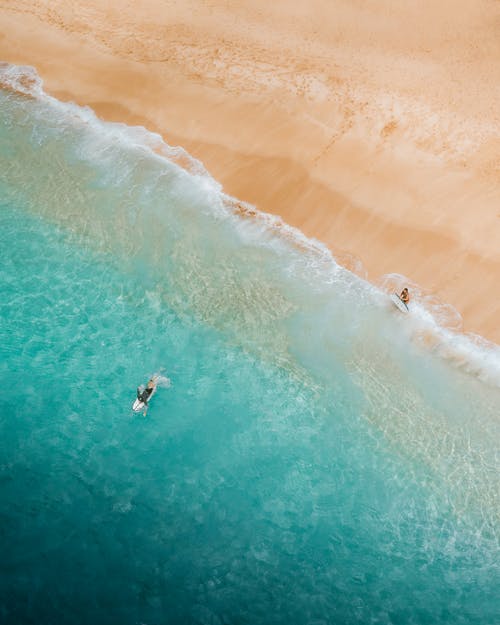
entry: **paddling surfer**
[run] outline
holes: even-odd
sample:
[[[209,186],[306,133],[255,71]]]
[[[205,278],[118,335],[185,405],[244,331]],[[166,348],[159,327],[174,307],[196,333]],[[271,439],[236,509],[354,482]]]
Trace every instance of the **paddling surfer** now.
[[[151,378],[148,382],[146,388],[138,387],[137,390],[137,396],[138,400],[144,404],[144,410],[143,414],[145,417],[147,412],[148,406],[148,402],[156,387],[156,378]]]

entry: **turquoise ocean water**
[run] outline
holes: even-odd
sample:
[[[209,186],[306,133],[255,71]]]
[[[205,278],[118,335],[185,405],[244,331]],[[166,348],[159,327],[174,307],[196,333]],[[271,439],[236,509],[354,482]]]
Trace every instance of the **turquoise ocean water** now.
[[[500,457],[500,357],[497,348],[440,329],[435,316],[417,302],[411,319],[397,313],[385,294],[337,265],[325,249],[266,215],[249,216],[245,206],[228,198],[198,163],[146,131],[98,121],[92,112],[48,98],[32,70],[3,65],[0,71],[0,381],[3,391],[0,398],[0,619],[3,623],[235,624],[500,624]],[[146,417],[131,412],[136,387],[156,371],[163,380]]]

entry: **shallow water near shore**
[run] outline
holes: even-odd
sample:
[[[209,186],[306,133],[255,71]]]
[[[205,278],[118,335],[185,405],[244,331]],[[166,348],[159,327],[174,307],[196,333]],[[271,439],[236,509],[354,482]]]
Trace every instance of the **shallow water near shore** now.
[[[493,624],[498,613],[500,513],[498,440],[499,436],[500,392],[495,383],[495,352],[488,349],[466,361],[445,357],[452,344],[429,352],[427,328],[398,315],[380,292],[337,265],[322,248],[266,216],[249,217],[250,209],[227,198],[201,165],[142,130],[98,122],[91,112],[62,104],[44,95],[34,75],[4,67],[3,82],[15,87],[0,91],[0,315],[0,378],[5,392],[0,400],[2,435],[0,444],[2,539],[0,603],[4,623],[414,623]],[[154,395],[147,418],[131,413],[136,387],[156,371],[172,381]]]

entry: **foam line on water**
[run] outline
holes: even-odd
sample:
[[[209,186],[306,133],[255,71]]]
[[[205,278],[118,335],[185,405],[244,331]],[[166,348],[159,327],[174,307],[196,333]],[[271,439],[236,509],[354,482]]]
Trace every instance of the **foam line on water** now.
[[[139,206],[139,211],[148,210],[145,193],[150,198],[152,189],[141,188],[143,171],[148,171],[148,183],[162,192],[166,179],[173,188],[173,195],[181,196],[185,208],[189,204],[224,223],[228,221],[243,244],[288,256],[286,268],[280,268],[282,276],[297,279],[313,292],[325,294],[330,285],[351,293],[353,306],[361,304],[369,308],[384,310],[391,309],[385,294],[396,284],[409,283],[404,277],[393,274],[377,287],[366,282],[340,266],[326,246],[284,223],[280,218],[259,211],[254,207],[224,194],[221,185],[210,176],[203,165],[181,148],[169,146],[162,137],[143,128],[101,121],[90,108],[61,102],[45,93],[41,79],[33,68],[14,66],[2,62],[0,66],[0,84],[18,97],[28,97],[44,103],[55,113],[51,122],[66,127],[69,123],[82,128],[78,146],[78,158],[92,165],[99,162],[101,169],[100,187],[127,187],[131,203]],[[491,385],[500,387],[500,347],[474,335],[460,334],[460,315],[451,307],[419,294],[419,285],[410,285],[414,295],[410,316],[393,324],[414,343],[424,346],[456,367]],[[111,238],[119,234],[100,224],[104,215],[95,213],[79,228],[89,236],[102,239],[104,246],[112,244]],[[57,216],[57,221],[66,227],[75,228],[75,213]],[[138,252],[137,244],[122,236],[121,245],[129,254]],[[46,206],[51,192],[57,191],[58,180],[47,195]],[[48,112],[44,109],[38,113],[46,120]],[[117,159],[123,159],[123,168],[117,167]],[[124,216],[116,216],[123,222]]]
[[[10,355],[0,361],[6,389],[12,382],[12,372],[23,363],[30,371],[25,398],[4,394],[4,454],[17,483],[6,510],[13,529],[7,536],[15,554],[14,596],[31,597],[29,563],[39,554],[41,571],[48,569],[41,545],[46,533],[33,533],[30,506],[43,492],[55,514],[44,513],[53,530],[48,545],[57,580],[64,562],[73,567],[83,543],[90,581],[123,606],[127,623],[129,581],[155,583],[160,553],[174,605],[200,602],[213,608],[215,613],[199,612],[203,620],[217,622],[219,613],[209,596],[220,588],[219,579],[232,570],[227,586],[238,606],[267,580],[268,607],[277,595],[290,610],[278,623],[308,622],[311,595],[330,602],[317,622],[394,622],[491,623],[498,576],[499,503],[498,480],[498,392],[414,349],[406,317],[389,309],[384,294],[337,266],[313,244],[295,243],[255,219],[227,218],[224,207],[214,216],[192,188],[188,207],[182,202],[186,173],[180,184],[168,165],[118,154],[137,188],[129,208],[123,183],[111,192],[112,174],[78,168],[74,177],[68,160],[74,157],[65,135],[62,177],[41,166],[33,206],[1,204],[0,217],[5,266],[1,349]],[[128,416],[137,384],[162,371],[175,381],[172,391],[158,392],[147,421]],[[326,383],[314,388],[260,357],[267,352],[294,356]],[[124,248],[116,218],[133,233],[152,217],[158,237],[145,238],[140,247]],[[121,564],[112,575],[99,569],[102,552],[89,553],[93,535],[108,550],[117,545]],[[20,461],[47,474],[43,491],[24,481]],[[365,610],[354,619],[334,610],[342,600],[350,606],[363,590]],[[73,517],[57,520],[58,497],[81,499]],[[183,305],[186,298],[207,324],[177,314]],[[148,184],[159,175],[170,181],[141,196],[143,173]],[[48,174],[56,176],[43,195],[52,205],[40,205],[38,193]],[[428,614],[411,612],[416,597],[432,603]],[[40,605],[46,604],[46,589],[67,589],[65,583],[40,585]],[[270,611],[262,609],[262,619],[249,611],[247,621],[268,623]],[[54,380],[70,391],[54,403]],[[110,578],[125,595],[125,604],[106,584]],[[297,615],[293,598],[298,593],[307,609]],[[62,543],[68,527],[76,530],[76,540]],[[45,158],[61,155],[45,141]],[[88,184],[75,199],[80,174]],[[72,192],[56,193],[67,177]],[[462,588],[476,588],[472,599],[463,598]],[[254,351],[238,349],[244,335]],[[471,605],[484,616],[482,621],[471,616]],[[445,619],[431,619],[452,605]],[[391,612],[375,612],[373,604]],[[86,583],[82,601],[90,596]]]

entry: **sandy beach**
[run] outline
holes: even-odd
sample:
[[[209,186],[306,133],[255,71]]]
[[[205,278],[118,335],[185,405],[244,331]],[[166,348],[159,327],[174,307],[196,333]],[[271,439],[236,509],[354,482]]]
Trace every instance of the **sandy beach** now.
[[[370,281],[381,285],[384,274],[404,274],[410,283],[456,307],[464,319],[463,329],[500,343],[500,107],[500,3],[478,0],[394,4],[386,0],[368,3],[337,0],[286,1],[239,0],[235,2],[142,0],[114,2],[42,0],[0,2],[0,61],[35,66],[47,92],[61,99],[92,107],[104,119],[140,125],[160,133],[170,145],[181,145],[200,160],[229,194],[277,216],[327,245],[340,262],[353,269],[360,260]]]

